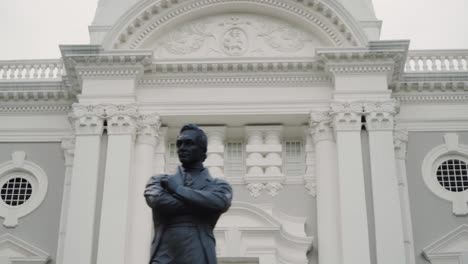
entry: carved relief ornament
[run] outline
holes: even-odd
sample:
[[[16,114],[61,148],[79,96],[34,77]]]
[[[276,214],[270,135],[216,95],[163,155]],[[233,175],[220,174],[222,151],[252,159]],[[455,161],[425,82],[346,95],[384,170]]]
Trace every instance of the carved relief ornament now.
[[[363,102],[332,102],[331,105],[331,115],[333,118],[333,125],[336,131],[357,131],[361,130],[362,123],[361,122],[361,117],[363,113]]]
[[[311,112],[310,117],[310,132],[313,138],[314,142],[314,144],[316,144],[320,141],[325,140],[333,141],[332,119],[329,111],[323,111],[321,112]]]
[[[374,102],[365,102],[363,105],[366,118],[366,127],[369,131],[384,130],[394,130],[394,116],[397,112],[398,104],[396,100],[388,100],[390,101]]]

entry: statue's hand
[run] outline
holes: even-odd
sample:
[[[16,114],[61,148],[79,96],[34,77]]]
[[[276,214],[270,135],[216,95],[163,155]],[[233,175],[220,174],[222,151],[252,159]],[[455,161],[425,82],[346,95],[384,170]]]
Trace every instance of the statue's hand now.
[[[177,177],[171,177],[167,178],[167,189],[168,189],[170,193],[175,193],[177,189],[178,186],[182,184],[182,183],[178,181]]]

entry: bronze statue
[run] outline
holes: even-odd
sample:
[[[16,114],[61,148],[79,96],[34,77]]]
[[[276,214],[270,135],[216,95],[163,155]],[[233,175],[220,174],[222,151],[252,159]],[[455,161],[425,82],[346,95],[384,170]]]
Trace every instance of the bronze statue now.
[[[215,241],[213,230],[221,214],[227,211],[231,204],[232,196],[232,188],[225,180],[211,177],[207,169],[203,167],[203,162],[206,158],[207,146],[207,138],[204,132],[195,125],[189,124],[182,128],[177,139],[177,153],[182,164],[174,175],[165,174],[151,177],[144,193],[148,205],[152,208],[155,233],[151,249],[151,257],[150,264],[216,264]]]

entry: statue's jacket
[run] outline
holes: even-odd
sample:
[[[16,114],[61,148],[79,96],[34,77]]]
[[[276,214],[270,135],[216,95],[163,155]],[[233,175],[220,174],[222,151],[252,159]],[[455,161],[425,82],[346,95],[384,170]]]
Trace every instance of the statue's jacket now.
[[[167,228],[175,222],[182,221],[189,222],[193,224],[198,234],[197,241],[202,244],[197,246],[203,248],[203,252],[199,252],[200,256],[195,257],[204,259],[199,263],[216,264],[215,240],[213,230],[221,214],[227,211],[231,204],[232,198],[232,188],[227,182],[221,179],[212,177],[206,168],[202,170],[198,176],[194,177],[192,186],[179,185],[174,193],[170,193],[161,186],[161,180],[165,177],[179,177],[178,181],[183,182],[184,173],[182,168],[178,167],[177,172],[173,175],[164,174],[151,177],[146,187],[144,194],[148,205],[152,208],[155,233],[151,248],[151,260],[153,260],[161,248],[161,240]],[[187,263],[195,263],[195,260],[187,259]],[[187,258],[191,258],[195,256],[187,256]],[[158,263],[167,264],[160,261]]]

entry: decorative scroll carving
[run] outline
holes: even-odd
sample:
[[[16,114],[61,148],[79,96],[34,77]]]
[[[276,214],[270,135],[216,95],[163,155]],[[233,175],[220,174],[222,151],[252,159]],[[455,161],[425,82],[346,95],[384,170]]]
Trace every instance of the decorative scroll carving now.
[[[332,119],[329,112],[328,111],[325,111],[321,112],[312,112],[310,115],[310,131],[313,137],[314,142],[315,144],[320,141],[325,140],[333,141],[332,120]]]
[[[364,103],[364,110],[366,117],[366,128],[369,130],[393,130],[394,126],[394,116],[397,112],[398,107],[396,99],[391,101],[375,102],[368,102]]]
[[[307,43],[316,44],[318,41],[309,36],[306,32],[290,24],[267,17],[263,16],[243,14],[231,14],[229,15],[221,15],[204,18],[189,22],[162,36],[155,47],[158,51],[156,56],[165,57],[169,55],[186,56],[196,55],[206,57],[206,56],[217,57],[222,56],[237,57],[247,55],[261,56],[264,54],[270,54],[280,55],[286,53],[295,53],[303,51],[313,55],[313,49],[305,49]]]
[[[75,145],[75,138],[73,137],[69,137],[67,138],[63,138],[61,143],[61,147],[64,152],[65,160],[65,166],[67,167],[71,167],[73,164],[74,155]]]
[[[138,107],[132,103],[127,105],[106,105],[105,109],[107,120],[107,130],[109,134],[134,134],[136,130],[136,119],[138,116]]]
[[[250,193],[253,197],[256,197],[260,196],[262,190],[265,189],[265,185],[261,183],[251,183],[246,186]]]

